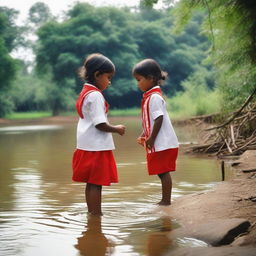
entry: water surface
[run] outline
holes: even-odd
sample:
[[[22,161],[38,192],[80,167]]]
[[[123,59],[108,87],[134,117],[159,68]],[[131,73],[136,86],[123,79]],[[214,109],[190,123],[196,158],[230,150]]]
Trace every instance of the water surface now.
[[[148,176],[146,170],[144,149],[136,144],[136,139],[140,132],[140,119],[132,118],[120,119],[116,118],[110,121],[117,123],[125,123],[127,127],[127,132],[125,136],[114,135],[116,148],[114,152],[119,172],[119,183],[103,189],[103,209],[104,215],[101,219],[97,218],[87,218],[84,196],[84,184],[71,182],[71,159],[75,144],[75,137],[76,123],[60,124],[39,124],[27,123],[26,125],[0,126],[0,255],[11,256],[27,256],[64,255],[70,256],[88,255],[92,256],[105,255],[126,256],[140,255],[162,255],[180,246],[206,246],[203,242],[187,238],[172,241],[169,234],[174,229],[179,227],[179,223],[167,216],[171,207],[158,207],[154,204],[159,201],[161,189],[159,179],[155,176]],[[172,174],[173,182],[173,199],[186,194],[212,188],[220,179],[219,163],[214,159],[184,154],[185,146],[181,146],[176,172]],[[185,144],[196,139],[198,127],[194,131],[189,127],[175,127],[180,141]]]

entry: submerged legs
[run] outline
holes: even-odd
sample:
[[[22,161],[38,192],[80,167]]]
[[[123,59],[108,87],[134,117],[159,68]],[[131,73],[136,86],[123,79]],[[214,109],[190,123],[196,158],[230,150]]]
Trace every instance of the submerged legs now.
[[[91,184],[92,183],[87,183],[85,191],[86,203],[87,203],[88,211],[90,214],[97,215],[102,215],[101,209],[102,187],[101,185]]]
[[[172,181],[171,176],[169,172],[165,172],[167,173],[158,174],[159,177],[161,181],[162,187],[162,200],[157,204],[162,205],[170,205],[171,203],[171,197],[172,185]]]

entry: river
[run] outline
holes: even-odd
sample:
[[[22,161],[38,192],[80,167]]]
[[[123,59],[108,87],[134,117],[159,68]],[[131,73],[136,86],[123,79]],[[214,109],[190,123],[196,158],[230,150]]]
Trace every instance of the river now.
[[[180,246],[208,246],[202,242],[188,238],[171,241],[168,235],[173,229],[179,227],[179,223],[169,218],[168,213],[172,207],[159,207],[154,204],[160,200],[161,188],[158,177],[147,175],[144,149],[136,144],[136,139],[140,133],[140,120],[136,118],[110,118],[110,123],[124,123],[127,127],[125,136],[114,135],[116,148],[114,152],[119,174],[119,183],[108,187],[103,187],[103,200],[102,209],[104,214],[103,218],[87,218],[84,196],[84,184],[71,182],[71,160],[75,145],[76,122],[66,123],[37,123],[31,122],[0,126],[0,255],[7,256],[52,256],[77,256],[82,255],[97,256],[101,255],[128,256],[160,256]],[[172,173],[173,185],[173,200],[183,195],[204,190],[211,189],[220,179],[219,162],[213,158],[184,154],[187,143],[193,141],[198,134],[199,127],[175,127],[181,145],[176,172]]]

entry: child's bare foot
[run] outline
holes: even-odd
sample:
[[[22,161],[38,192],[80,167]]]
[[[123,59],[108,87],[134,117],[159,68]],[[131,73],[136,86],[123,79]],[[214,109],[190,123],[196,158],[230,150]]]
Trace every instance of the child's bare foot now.
[[[171,205],[171,202],[169,201],[160,201],[160,202],[156,204],[163,206],[167,206]]]

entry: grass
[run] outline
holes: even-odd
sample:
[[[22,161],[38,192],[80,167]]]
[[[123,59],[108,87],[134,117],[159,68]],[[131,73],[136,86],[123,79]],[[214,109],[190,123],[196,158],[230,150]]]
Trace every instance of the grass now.
[[[217,91],[213,91],[201,90],[197,91],[193,91],[195,92],[187,91],[181,93],[177,93],[174,97],[167,99],[168,110],[170,111],[170,114],[173,119],[179,119],[188,118],[194,116],[206,115],[220,112],[221,108],[220,107],[220,96]]]
[[[9,114],[4,117],[7,119],[13,120],[28,119],[34,119],[46,117],[50,117],[52,115],[51,112],[45,111],[36,111],[34,112],[14,112]]]
[[[113,117],[118,116],[140,116],[140,110],[141,112],[140,108],[132,108],[128,109],[116,109],[110,110],[109,115],[110,116],[115,116]]]
[[[14,112],[9,114],[5,116],[5,119],[14,120],[33,119],[43,118],[52,116],[52,112],[50,111],[33,111],[31,112]],[[133,108],[129,109],[116,109],[110,110],[109,115],[110,116],[116,117],[119,116],[140,116],[140,109],[138,108]],[[71,116],[76,115],[76,112],[68,111],[66,112],[62,112],[61,111],[60,116]]]

